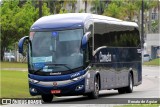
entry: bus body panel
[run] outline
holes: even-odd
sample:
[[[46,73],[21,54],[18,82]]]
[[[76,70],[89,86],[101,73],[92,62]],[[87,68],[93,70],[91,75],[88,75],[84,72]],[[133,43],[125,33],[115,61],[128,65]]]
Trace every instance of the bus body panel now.
[[[98,50],[94,57],[93,69],[95,66],[96,70],[95,68],[94,70],[99,72],[101,77],[101,89],[108,89],[124,87],[128,85],[128,78],[129,72],[133,72],[134,81],[134,85],[138,85],[142,81],[141,66],[140,55],[142,54],[138,53],[137,54],[137,49],[140,49],[138,48],[105,48]],[[139,60],[136,60],[137,59]]]
[[[78,71],[74,73],[63,75],[56,75],[56,74],[48,76],[44,76],[31,74],[28,74],[28,76],[30,79],[34,79],[38,81],[47,81],[45,82],[50,81],[61,81],[70,80],[79,76],[80,76],[84,75],[86,71],[84,70],[80,71]]]
[[[36,95],[49,94],[54,94],[50,92],[53,90],[58,90],[61,92],[59,93],[53,93],[56,95],[79,95],[84,93],[85,91],[84,84],[85,86],[85,79],[82,79],[71,83],[70,83],[63,85],[58,86],[54,86],[50,85],[50,86],[43,85],[31,83],[29,83],[30,90],[30,94],[32,95]],[[78,91],[77,86],[80,86],[83,85],[82,88],[83,89],[79,89]],[[36,89],[36,92],[31,91],[33,88]],[[49,83],[51,84],[56,83],[53,81],[51,82]]]

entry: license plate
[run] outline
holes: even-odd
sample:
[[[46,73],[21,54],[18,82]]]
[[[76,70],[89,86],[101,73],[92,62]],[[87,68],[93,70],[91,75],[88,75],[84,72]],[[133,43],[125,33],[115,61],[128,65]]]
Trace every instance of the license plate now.
[[[61,93],[61,90],[51,90],[52,95],[53,94],[57,94]]]

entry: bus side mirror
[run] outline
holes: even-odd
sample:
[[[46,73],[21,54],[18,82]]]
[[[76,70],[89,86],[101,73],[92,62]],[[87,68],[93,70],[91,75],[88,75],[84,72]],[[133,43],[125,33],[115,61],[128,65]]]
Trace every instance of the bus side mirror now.
[[[21,38],[18,43],[18,48],[19,54],[20,52],[23,56],[23,46],[26,40],[29,40],[29,36],[25,36]]]
[[[91,34],[91,32],[87,32],[87,34],[86,32],[82,39],[82,43],[81,41],[82,44],[81,45],[82,49],[86,49],[87,48],[87,44],[89,39],[89,37]]]

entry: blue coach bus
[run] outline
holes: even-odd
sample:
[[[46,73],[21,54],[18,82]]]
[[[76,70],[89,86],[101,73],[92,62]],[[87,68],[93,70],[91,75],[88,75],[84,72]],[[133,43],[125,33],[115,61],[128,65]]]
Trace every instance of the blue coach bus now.
[[[125,93],[132,93],[133,89],[133,86],[139,86],[142,82],[142,76],[141,53],[141,40],[138,25],[133,22],[129,22],[105,16],[98,15],[86,13],[69,13],[65,14],[61,14],[46,16],[39,19],[30,27],[30,36],[25,36],[19,40],[18,47],[19,45],[19,53],[24,53],[23,50],[25,41],[28,41],[28,68],[29,90],[31,95],[41,95],[44,102],[51,102],[54,96],[77,95],[86,95],[91,98],[98,98],[100,90],[108,90],[112,89],[117,90],[120,94]]]

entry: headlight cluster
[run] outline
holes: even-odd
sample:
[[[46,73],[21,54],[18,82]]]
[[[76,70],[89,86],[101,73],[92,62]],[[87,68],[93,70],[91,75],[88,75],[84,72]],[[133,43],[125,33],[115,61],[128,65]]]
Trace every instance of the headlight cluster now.
[[[76,81],[77,81],[85,77],[85,75],[84,75],[77,77],[71,80]]]
[[[40,81],[29,78],[29,82],[34,83],[38,83]]]
[[[85,74],[78,77],[72,79],[73,81],[77,81],[85,77],[88,73],[89,72],[85,73]]]

